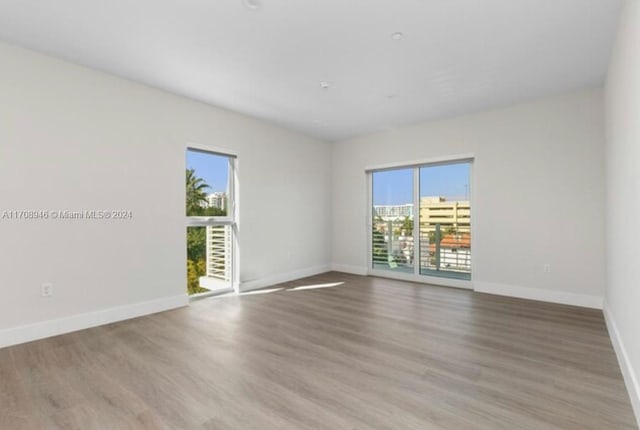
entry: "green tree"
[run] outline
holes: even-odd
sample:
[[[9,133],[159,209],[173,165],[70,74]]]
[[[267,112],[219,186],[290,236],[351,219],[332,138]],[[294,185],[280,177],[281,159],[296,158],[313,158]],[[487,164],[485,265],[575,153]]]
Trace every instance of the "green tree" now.
[[[199,278],[206,275],[206,227],[191,227],[187,229],[187,284],[189,294],[194,294],[208,291],[199,285]],[[218,208],[207,208],[207,191],[210,187],[203,178],[198,177],[193,169],[186,169],[186,214],[189,216],[214,216],[219,214],[213,210],[221,211]]]
[[[378,230],[374,227],[372,234],[373,244],[372,243],[373,259],[374,263],[387,263],[388,257],[387,245],[384,238],[384,234]]]
[[[226,216],[227,214],[226,210],[215,207],[207,207],[202,209],[202,216]]]
[[[205,292],[209,290],[200,287],[199,282],[199,278],[206,275],[206,262],[202,260],[197,261],[189,260],[187,261],[188,283],[188,294],[195,294]]]
[[[435,239],[436,234],[435,231],[428,231],[429,244],[434,244],[436,240]]]
[[[448,226],[444,231],[443,236],[446,236],[455,235],[458,233],[455,227],[453,226]]]
[[[204,261],[206,257],[206,227],[189,227],[187,230],[187,249],[188,259],[194,261]]]
[[[206,190],[210,188],[206,181],[196,175],[194,169],[186,169],[186,214],[189,216],[198,216],[203,214],[207,201],[207,195]]]
[[[411,219],[407,216],[406,215],[400,227],[400,232],[404,231],[406,236],[411,236],[413,233],[413,229],[414,223],[412,219]]]

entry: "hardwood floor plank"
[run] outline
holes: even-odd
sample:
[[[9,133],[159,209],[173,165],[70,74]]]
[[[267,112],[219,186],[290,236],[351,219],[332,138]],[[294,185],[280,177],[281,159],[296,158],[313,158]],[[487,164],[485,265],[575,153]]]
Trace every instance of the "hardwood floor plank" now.
[[[0,429],[435,429],[638,429],[601,311],[509,298],[413,283],[332,272],[276,286],[278,291],[219,297],[194,302],[190,307],[157,314],[0,350]]]

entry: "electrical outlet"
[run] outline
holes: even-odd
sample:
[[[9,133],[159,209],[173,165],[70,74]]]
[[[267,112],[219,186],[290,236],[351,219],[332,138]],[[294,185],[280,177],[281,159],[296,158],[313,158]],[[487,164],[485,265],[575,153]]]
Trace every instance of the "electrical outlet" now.
[[[53,284],[49,283],[43,283],[41,289],[41,293],[42,297],[51,297],[53,294]]]
[[[551,265],[547,263],[543,265],[543,273],[551,273]]]

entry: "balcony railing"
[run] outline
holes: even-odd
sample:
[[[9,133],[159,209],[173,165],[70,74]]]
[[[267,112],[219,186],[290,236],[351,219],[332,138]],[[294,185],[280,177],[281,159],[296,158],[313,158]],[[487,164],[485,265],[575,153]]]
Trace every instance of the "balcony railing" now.
[[[413,268],[414,242],[412,234],[412,228],[405,225],[403,221],[374,221],[372,240],[372,249],[373,253],[372,258],[374,268],[387,269],[393,269],[397,271],[409,272],[413,272]]]
[[[205,250],[205,256],[206,272],[205,276],[200,276],[199,281],[199,286],[209,291],[224,290],[231,288],[232,272],[231,255],[232,257],[232,235],[231,226],[227,225],[206,226]]]
[[[471,272],[471,237],[467,219],[467,225],[450,223],[436,223],[424,222],[420,223],[418,257],[420,274],[430,275],[448,276],[457,278],[468,279]],[[372,260],[374,269],[392,270],[409,273],[414,273],[414,249],[413,220],[376,220],[373,224]]]
[[[221,225],[219,226],[207,226],[206,245],[207,276],[226,281],[230,281],[231,277],[230,252],[231,254],[231,227],[227,225]]]

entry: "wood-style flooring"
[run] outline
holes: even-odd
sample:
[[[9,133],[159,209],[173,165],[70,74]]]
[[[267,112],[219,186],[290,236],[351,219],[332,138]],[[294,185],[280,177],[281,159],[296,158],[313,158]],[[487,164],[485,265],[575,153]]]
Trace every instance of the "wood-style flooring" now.
[[[213,298],[195,302],[188,307],[0,350],[0,430],[35,429],[188,429],[452,429],[456,430],[477,429],[637,429],[619,367],[600,311],[515,299],[405,282],[330,272],[251,294]]]

